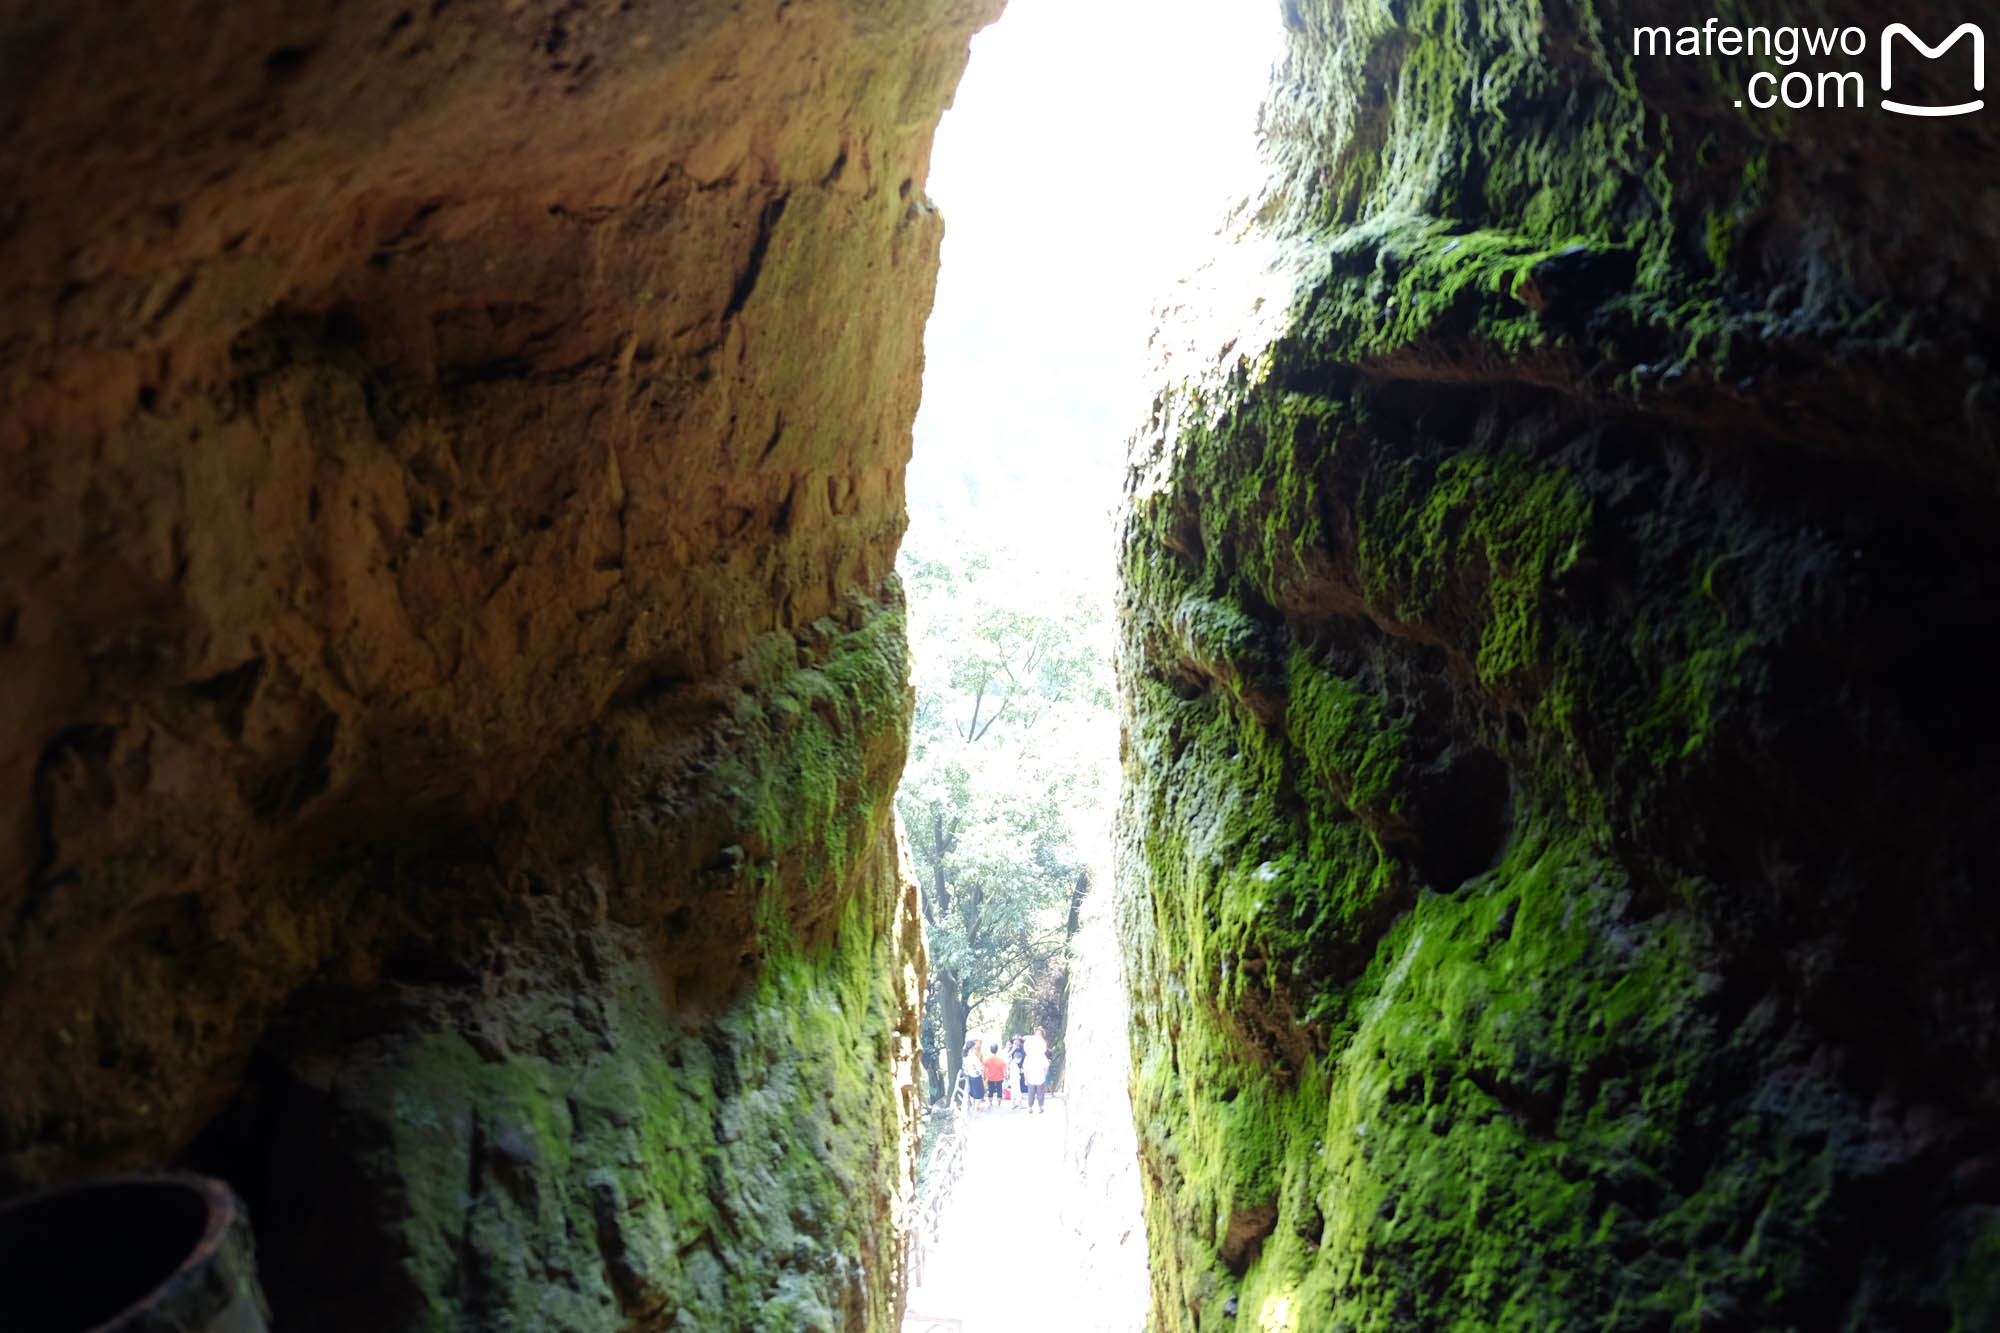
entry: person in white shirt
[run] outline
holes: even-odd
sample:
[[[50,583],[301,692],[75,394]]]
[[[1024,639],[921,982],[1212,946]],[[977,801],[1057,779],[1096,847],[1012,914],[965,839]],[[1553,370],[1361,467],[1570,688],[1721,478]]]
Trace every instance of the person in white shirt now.
[[[1021,1073],[1030,1112],[1045,1111],[1046,1082],[1051,1069],[1045,1032],[1039,1025],[1032,1036],[1024,1039]]]
[[[985,1087],[983,1067],[978,1047],[978,1040],[974,1038],[967,1041],[963,1055],[962,1068],[968,1099],[968,1111],[978,1111],[984,1108]]]

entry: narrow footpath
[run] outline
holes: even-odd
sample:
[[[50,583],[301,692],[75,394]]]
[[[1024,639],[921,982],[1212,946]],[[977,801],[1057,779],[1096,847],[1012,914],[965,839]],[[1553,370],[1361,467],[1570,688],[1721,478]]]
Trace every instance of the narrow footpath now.
[[[1007,1110],[968,1116],[965,1167],[943,1215],[939,1242],[925,1254],[920,1284],[911,1291],[901,1333],[1020,1333],[1023,1329],[1059,1327],[1065,1330],[1120,1330],[1143,1326],[1143,1292],[1111,1290],[1093,1271],[1093,1240],[1081,1231],[1064,1197],[1078,1186],[1065,1169],[1065,1146],[1071,1130],[1068,1099],[1051,1098],[1044,1114]]]

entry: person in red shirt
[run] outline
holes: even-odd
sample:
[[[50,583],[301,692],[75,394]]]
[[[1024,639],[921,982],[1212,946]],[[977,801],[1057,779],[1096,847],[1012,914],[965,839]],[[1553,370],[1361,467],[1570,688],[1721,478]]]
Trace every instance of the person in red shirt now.
[[[986,1096],[993,1105],[999,1105],[1003,1092],[1008,1069],[1007,1061],[1000,1056],[997,1043],[990,1043],[984,1063],[983,1071],[986,1082]]]

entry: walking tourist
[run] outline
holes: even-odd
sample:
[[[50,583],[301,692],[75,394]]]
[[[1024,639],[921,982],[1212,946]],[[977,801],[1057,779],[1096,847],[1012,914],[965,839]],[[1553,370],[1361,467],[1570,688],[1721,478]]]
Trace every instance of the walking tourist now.
[[[984,1107],[985,1085],[983,1065],[979,1054],[977,1038],[967,1041],[962,1057],[962,1069],[968,1102],[968,1110],[976,1111]]]
[[[1046,1041],[1039,1027],[1034,1037],[1023,1042],[1021,1072],[1026,1094],[1026,1100],[1030,1113],[1045,1112],[1046,1083],[1050,1068]]]
[[[987,1055],[983,1063],[983,1071],[986,1082],[985,1092],[988,1099],[995,1107],[1000,1105],[1003,1097],[1008,1067],[1006,1060],[1000,1055],[998,1043],[989,1043]]]

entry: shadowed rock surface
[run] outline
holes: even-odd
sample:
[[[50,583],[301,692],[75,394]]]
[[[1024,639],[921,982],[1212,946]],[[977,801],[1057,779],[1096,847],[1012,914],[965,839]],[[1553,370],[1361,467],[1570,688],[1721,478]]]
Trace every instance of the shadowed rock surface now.
[[[2000,163],[1993,114],[1923,122],[1874,108],[1879,13],[1855,4],[1724,9],[1724,22],[1860,26],[1870,54],[1810,66],[1863,70],[1868,110],[1735,109],[1760,61],[1632,56],[1632,25],[1663,22],[1654,5],[1299,3],[1266,122],[1275,179],[1246,235],[1270,260],[1261,309],[1170,342],[1169,382],[1136,446],[1125,529],[1123,927],[1134,962],[1134,1088],[1161,1330],[1990,1329],[2000,1322],[2000,959],[1990,902],[2000,830],[1999,710],[1979,634],[2000,594],[1993,337]],[[1964,101],[1965,43],[1944,61],[1904,60],[1896,96],[1933,105]],[[1921,4],[1893,15],[1936,41],[1969,15]]]
[[[9,1188],[179,1160],[225,1176],[247,1197],[281,1328],[858,1328],[892,1321],[923,947],[890,819],[909,711],[894,549],[941,224],[923,192],[930,138],[988,0],[438,4],[12,5],[0,34],[0,1068],[0,1179]]]

